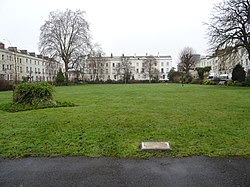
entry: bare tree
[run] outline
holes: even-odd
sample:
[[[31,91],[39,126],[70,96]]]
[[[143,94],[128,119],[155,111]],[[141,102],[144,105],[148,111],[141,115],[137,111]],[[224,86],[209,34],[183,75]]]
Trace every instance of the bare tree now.
[[[119,75],[122,79],[125,84],[128,82],[128,79],[129,81],[133,70],[132,63],[128,57],[122,56],[121,59],[121,63],[118,63],[116,67],[117,75]]]
[[[89,73],[92,75],[92,80],[97,81],[98,81],[103,78],[104,78],[104,71],[106,59],[102,57],[105,55],[101,48],[99,44],[96,44],[92,46],[87,60],[88,62]]]
[[[73,69],[74,73],[76,73],[76,81],[78,82],[79,80],[84,81],[84,77],[86,69],[87,69],[86,66],[87,66],[86,61],[87,55],[77,54],[75,54],[72,60],[71,69]]]
[[[40,36],[39,49],[42,54],[49,55],[56,58],[57,57],[63,61],[65,66],[65,71],[66,85],[68,82],[68,71],[73,59],[76,54],[85,54],[90,44],[89,24],[84,17],[85,13],[80,10],[73,11],[68,9],[65,11],[54,11],[49,14],[49,19],[45,23],[45,24],[41,26],[40,30],[41,30]]]
[[[195,61],[196,63],[195,53],[194,49],[190,47],[186,47],[183,49],[182,50],[179,55],[179,60],[178,69],[183,72],[187,75],[189,74],[189,70],[190,70],[194,67]]]
[[[149,78],[149,83],[151,83],[151,81],[153,78],[157,78],[158,75],[159,77],[159,71],[157,71],[157,63],[158,63],[155,57],[151,55],[150,56],[146,56],[146,57],[143,61],[143,68],[142,72],[146,77],[148,74]]]
[[[228,49],[223,52],[230,52],[240,47],[242,47],[246,49],[248,53],[248,57],[250,60],[250,4],[250,0],[227,0],[214,6],[210,20],[210,23],[205,23],[208,27],[208,33],[210,46],[210,50],[217,51],[223,49]]]

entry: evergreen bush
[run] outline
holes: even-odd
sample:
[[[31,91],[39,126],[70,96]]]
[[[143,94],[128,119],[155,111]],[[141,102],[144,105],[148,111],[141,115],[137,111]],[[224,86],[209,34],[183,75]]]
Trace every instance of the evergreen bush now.
[[[14,87],[13,102],[16,103],[24,104],[37,105],[43,105],[54,104],[55,102],[53,98],[53,95],[54,89],[50,84],[46,83],[20,83],[22,84],[18,84]]]
[[[60,86],[65,85],[65,78],[61,68],[60,68],[56,76],[56,85]]]

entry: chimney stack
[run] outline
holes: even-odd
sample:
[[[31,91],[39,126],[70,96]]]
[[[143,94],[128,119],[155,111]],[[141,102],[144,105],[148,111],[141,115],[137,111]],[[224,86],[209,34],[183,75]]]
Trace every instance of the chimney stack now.
[[[8,47],[8,50],[13,52],[17,52],[17,47]]]
[[[0,49],[5,49],[5,44],[4,43],[0,42]]]
[[[43,57],[43,55],[39,54],[41,55],[37,55],[37,57],[42,59]]]
[[[28,54],[27,50],[20,50],[22,54],[28,55],[26,54]]]
[[[29,53],[30,55],[31,56],[35,57],[35,52],[31,52]]]

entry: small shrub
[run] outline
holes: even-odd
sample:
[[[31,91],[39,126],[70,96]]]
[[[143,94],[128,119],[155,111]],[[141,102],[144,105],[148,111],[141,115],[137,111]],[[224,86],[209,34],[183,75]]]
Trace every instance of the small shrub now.
[[[210,85],[211,83],[211,81],[209,80],[205,80],[201,83],[204,85]]]
[[[53,96],[54,89],[50,84],[46,83],[23,83],[15,86],[14,91],[13,98],[13,102],[16,103],[26,104],[35,105],[44,105],[54,103]]]
[[[106,83],[111,84],[112,82],[112,80],[111,79],[107,79],[106,82]]]
[[[234,81],[234,85],[237,86],[242,86],[242,83],[238,81]]]
[[[198,79],[193,79],[191,82],[191,84],[200,84],[200,80]]]
[[[14,89],[13,88],[13,84],[12,84],[8,81],[4,80],[0,80],[0,91],[6,91]]]
[[[233,80],[228,80],[227,82],[227,86],[233,86],[234,84]]]
[[[248,86],[250,86],[250,76],[249,76],[247,77],[246,77],[245,81],[245,85]]]

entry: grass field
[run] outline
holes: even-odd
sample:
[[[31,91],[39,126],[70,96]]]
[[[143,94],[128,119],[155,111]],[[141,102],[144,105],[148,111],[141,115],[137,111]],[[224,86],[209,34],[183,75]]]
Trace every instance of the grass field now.
[[[176,84],[135,84],[131,85],[89,85],[62,87],[56,87],[55,100],[73,102],[79,106],[64,108],[52,108],[12,113],[0,111],[0,156],[5,157],[48,156],[64,156],[69,155],[74,156],[78,155],[94,157],[102,156],[144,158],[163,156],[170,156],[174,157],[194,155],[205,155],[214,157],[235,156],[250,157],[250,89],[241,87],[187,85],[183,86]],[[145,140],[164,141],[170,141],[172,148],[171,152],[163,152],[143,151],[139,149],[140,142]],[[0,92],[0,104],[11,102],[12,92]]]

